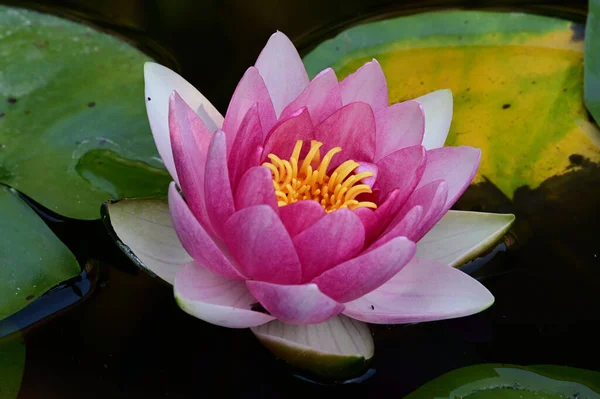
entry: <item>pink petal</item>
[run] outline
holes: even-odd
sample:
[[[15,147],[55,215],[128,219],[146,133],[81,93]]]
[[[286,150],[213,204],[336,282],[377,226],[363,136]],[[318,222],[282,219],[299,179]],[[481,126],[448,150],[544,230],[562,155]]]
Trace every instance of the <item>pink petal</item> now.
[[[247,113],[242,122],[235,138],[229,155],[228,166],[232,190],[235,193],[240,180],[245,172],[252,167],[260,164],[260,157],[262,153],[262,149],[263,135],[258,112],[258,104],[254,104]]]
[[[225,224],[225,234],[224,239],[228,247],[240,266],[240,270],[251,279],[284,284],[295,284],[299,282],[301,277],[301,266],[291,238],[277,215],[272,208],[266,205],[257,205],[240,210],[233,214]]]
[[[145,62],[144,71],[146,107],[151,128],[158,151],[167,169],[175,181],[179,182],[174,163],[170,140],[168,116],[169,104],[169,97],[174,90],[182,96],[184,100],[200,117],[211,133],[223,125],[223,117],[215,108],[201,93],[182,77],[168,68],[152,62]]]
[[[409,147],[402,149],[388,155],[376,163],[378,170],[377,182],[381,193],[384,196],[394,189],[399,189],[402,194],[397,200],[403,202],[410,195],[422,178],[426,165],[426,151],[422,146],[418,145],[417,146]]]
[[[330,67],[321,72],[315,77],[301,94],[292,102],[285,107],[281,114],[280,120],[288,117],[300,108],[306,107],[310,114],[313,124],[318,124],[342,106],[341,94],[336,74]]]
[[[248,290],[244,281],[234,280],[223,277],[216,274],[196,263],[192,262],[182,266],[176,275],[174,287],[175,298],[178,304],[184,311],[193,316],[212,324],[230,328],[245,328],[257,326],[275,319],[264,313],[251,310],[252,306],[257,302]]]
[[[169,128],[175,165],[179,179],[179,183],[190,205],[190,209],[194,215],[212,235],[213,231],[210,223],[205,205],[205,193],[204,186],[206,161],[210,142],[212,135],[200,118],[184,101],[177,92],[173,92],[169,99]]]
[[[427,151],[427,163],[422,177],[417,187],[421,187],[437,179],[441,179],[445,180],[448,186],[448,194],[446,203],[444,207],[444,213],[454,204],[466,189],[474,178],[478,168],[481,156],[481,150],[477,148],[463,146],[459,147],[445,147]]]
[[[354,211],[356,215],[360,218],[365,228],[366,242],[369,243],[383,232],[392,220],[402,206],[402,204],[399,199],[403,198],[405,194],[396,189],[389,193],[389,195],[380,202],[378,208],[374,210],[366,208],[359,208]]]
[[[283,159],[289,159],[298,140],[303,140],[309,143],[314,139],[314,128],[309,114],[307,108],[302,108],[287,119],[280,121],[268,134],[265,140],[262,159],[267,160],[268,154],[274,154]]]
[[[494,298],[492,294],[476,280],[459,270],[447,265],[415,257],[409,264],[385,284],[376,290],[352,302],[346,304],[345,315],[366,322],[380,324],[392,324],[420,322],[447,319],[467,316],[484,310],[493,304]]]
[[[398,214],[395,219],[389,226],[393,226],[387,231],[372,244],[369,250],[373,250],[381,246],[397,237],[409,237],[413,236],[413,232],[418,228],[423,215],[423,207],[420,205],[416,205],[405,214]]]
[[[359,162],[359,166],[355,169],[354,173],[359,174],[363,172],[372,172],[373,176],[362,179],[361,182],[362,184],[366,184],[373,188],[378,176],[378,169],[376,165],[372,163],[366,162]]]
[[[323,294],[319,289],[316,284],[294,285],[281,285],[258,281],[254,281],[248,280],[246,283],[249,290],[252,294],[272,316],[283,322],[291,324],[315,324],[323,322],[343,311],[344,306]]]
[[[326,215],[327,213],[319,203],[313,200],[302,200],[279,208],[279,212],[281,220],[291,237],[295,236],[314,224],[320,219]]]
[[[323,217],[317,222],[293,238],[294,243],[302,268],[302,282],[307,282],[334,266],[347,260],[357,255],[364,245],[364,228],[359,218],[350,209],[340,209]]]
[[[235,201],[236,209],[238,210],[252,206],[264,204],[270,206],[278,214],[279,208],[277,202],[274,189],[271,171],[265,167],[261,166],[255,166],[247,171],[242,178],[235,196]]]
[[[372,61],[365,64],[354,73],[347,76],[344,80],[340,82],[341,95],[343,104],[346,105],[355,102],[364,102],[369,104],[375,112],[388,107],[388,93],[386,80],[382,69],[377,60],[373,59]]]
[[[297,51],[293,44],[286,35],[280,32],[276,32],[269,39],[259,56],[255,64],[265,82],[267,88],[273,103],[276,115],[279,116],[285,107],[299,96],[309,83],[307,72]]]
[[[415,101],[407,101],[394,104],[377,112],[375,116],[377,131],[376,151],[375,160],[378,161],[384,157],[400,149],[421,144],[424,135],[425,123],[425,117],[420,104]]]
[[[340,147],[343,151],[334,157],[330,168],[334,168],[346,160],[351,159],[357,161],[361,161],[372,162],[375,152],[375,122],[373,112],[371,108],[368,104],[361,102],[357,102],[345,106],[337,111],[318,125],[315,129],[315,138],[324,144],[321,151],[322,154],[334,147]]]
[[[404,237],[398,237],[376,249],[365,253],[358,257],[337,266],[327,271],[312,281],[319,286],[321,291],[330,297],[342,303],[354,300],[376,289],[386,282],[400,271],[413,257],[416,250],[416,244]]]
[[[437,180],[427,185],[416,190],[402,208],[389,226],[388,231],[394,228],[397,223],[409,212],[416,206],[421,206],[423,210],[419,225],[407,236],[413,241],[418,242],[440,219],[446,212],[443,207],[446,201],[448,190],[446,182],[442,180]]]
[[[218,235],[223,238],[223,226],[225,222],[234,212],[234,202],[227,167],[226,140],[224,132],[219,130],[214,134],[209,147],[206,165],[205,188],[205,198],[206,208],[211,224]]]
[[[263,129],[263,138],[277,120],[270,97],[264,82],[258,70],[254,67],[250,67],[246,72],[238,84],[230,102],[223,124],[223,128],[227,137],[227,149],[230,151],[242,122],[246,114],[254,104],[258,104],[258,110],[260,117],[260,122]]]
[[[221,276],[237,279],[244,279],[235,266],[233,261],[228,255],[225,248],[220,248],[196,219],[179,193],[176,188],[175,183],[171,183],[168,194],[169,202],[169,208],[174,228],[181,243],[188,253],[197,262],[217,274]]]

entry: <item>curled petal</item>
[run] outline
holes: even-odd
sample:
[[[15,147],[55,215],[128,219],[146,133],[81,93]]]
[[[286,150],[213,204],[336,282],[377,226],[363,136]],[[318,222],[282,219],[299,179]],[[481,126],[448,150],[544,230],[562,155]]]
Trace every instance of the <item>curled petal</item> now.
[[[344,314],[350,317],[366,322],[380,324],[395,324],[420,322],[447,319],[461,317],[480,312],[492,305],[494,301],[493,295],[482,285],[476,280],[459,270],[448,265],[415,257],[411,262],[385,284],[372,292],[354,301],[345,304],[346,308]]]
[[[249,280],[245,283],[252,294],[272,316],[283,322],[291,324],[314,324],[323,322],[343,311],[344,306],[321,292],[316,284],[292,285],[282,285],[265,282]]]
[[[424,136],[425,122],[425,116],[421,105],[416,101],[406,101],[401,103],[397,103],[383,109],[375,113],[377,134],[375,162],[390,154],[401,149],[412,146],[421,145]]]
[[[385,157],[376,163],[378,171],[377,181],[380,191],[383,196],[387,195],[391,190],[398,189],[402,195],[397,200],[402,202],[406,200],[421,180],[426,166],[426,154],[425,150],[422,146],[418,145],[399,150]]]
[[[223,129],[227,137],[227,148],[229,152],[236,137],[241,124],[248,111],[257,103],[260,118],[260,122],[263,129],[263,137],[270,130],[277,120],[270,97],[264,82],[258,70],[254,67],[250,67],[245,73],[237,86],[229,104],[223,125]]]
[[[264,313],[251,310],[252,306],[256,304],[256,300],[249,292],[244,281],[229,279],[216,274],[196,263],[192,262],[182,266],[177,273],[174,285],[175,299],[182,310],[191,315],[212,324],[230,328],[245,328],[258,326],[274,319],[273,317]]]
[[[428,150],[443,147],[447,137],[451,123],[453,111],[453,103],[452,92],[448,89],[444,89],[429,93],[414,100],[421,104],[425,117],[425,130],[422,145]]]
[[[422,215],[418,224],[407,236],[416,243],[434,226],[445,213],[444,206],[447,196],[448,190],[446,182],[442,180],[437,180],[427,185],[416,190],[398,213],[388,228],[387,232],[391,231],[396,225],[409,212],[416,206],[422,206]]]
[[[261,75],[264,80],[272,101],[276,115],[279,116],[284,108],[301,94],[303,90],[307,87],[309,81],[307,73],[303,63],[296,49],[293,44],[286,35],[280,32],[276,32],[269,39],[259,56],[255,64]]]
[[[364,245],[364,228],[359,218],[350,209],[340,209],[323,217],[311,226],[292,238],[302,266],[302,282],[309,281],[332,267],[357,255]]]
[[[339,265],[327,271],[313,280],[326,295],[342,303],[354,300],[378,288],[402,269],[413,257],[416,250],[416,244],[404,237],[398,237],[376,249],[367,252],[357,257]]]
[[[327,214],[321,205],[317,201],[311,200],[303,200],[279,208],[279,210],[281,221],[292,238],[314,224]]]
[[[177,172],[174,164],[168,125],[169,96],[176,90],[183,99],[200,117],[207,128],[212,132],[221,127],[223,123],[223,118],[213,105],[197,90],[188,82],[175,72],[161,65],[151,62],[146,62],[144,68],[146,107],[151,128],[158,151],[167,169],[175,181],[178,181]]]
[[[354,211],[361,220],[365,228],[366,240],[367,244],[371,242],[382,233],[394,218],[402,206],[401,200],[407,194],[400,192],[399,188],[390,192],[379,204],[378,209],[359,208]]]
[[[169,208],[174,228],[181,243],[188,253],[193,257],[195,261],[219,275],[235,279],[245,279],[234,265],[234,261],[230,259],[225,248],[220,248],[218,245],[195,218],[181,196],[177,191],[175,183],[171,183],[169,190]]]
[[[223,226],[226,220],[232,215],[235,210],[233,196],[230,183],[227,166],[226,141],[225,134],[221,131],[217,131],[213,136],[210,144],[206,162],[205,191],[205,199],[207,214],[215,231],[222,239],[223,235]]]
[[[420,188],[435,180],[441,179],[445,180],[448,186],[448,195],[444,208],[444,212],[448,210],[459,198],[469,185],[475,176],[480,162],[481,154],[481,150],[477,148],[463,146],[459,147],[445,147],[429,151],[427,151],[427,163],[420,182],[416,188]]]
[[[288,117],[301,108],[306,107],[309,111],[312,122],[316,125],[325,119],[342,106],[341,94],[336,74],[330,67],[321,72],[315,77],[301,94],[291,103],[287,105],[280,115],[280,120]]]
[[[240,126],[229,155],[228,166],[232,190],[235,193],[240,180],[244,173],[250,168],[254,166],[259,165],[262,152],[263,135],[258,110],[258,104],[255,104],[247,113]]]
[[[379,247],[397,237],[412,237],[414,232],[418,227],[423,214],[423,208],[421,205],[417,205],[405,214],[398,214],[391,224],[392,227],[375,241],[368,250],[373,250]]]
[[[230,251],[238,262],[240,269],[248,278],[275,283],[290,284],[295,284],[299,282],[301,277],[301,266],[291,238],[275,212],[272,208],[266,205],[257,205],[240,210],[231,216],[224,225],[225,233],[224,239]]]
[[[241,179],[235,198],[236,209],[238,210],[252,206],[264,204],[270,206],[278,214],[279,208],[277,202],[273,185],[272,176],[270,170],[262,166],[257,166],[248,170]]]
[[[329,168],[334,168],[347,159],[351,159],[355,161],[363,161],[372,162],[375,152],[375,136],[376,132],[374,116],[371,107],[363,101],[349,104],[338,110],[326,119],[315,128],[315,139],[323,143],[322,153],[336,147],[342,148],[341,156],[334,157]]]
[[[274,154],[283,159],[289,159],[298,140],[302,140],[308,143],[314,139],[314,128],[309,114],[307,108],[302,108],[293,114],[287,119],[280,121],[268,134],[265,140],[262,161],[267,160],[268,154]]]
[[[388,107],[388,95],[386,79],[382,69],[377,60],[373,59],[372,61],[365,64],[354,73],[346,77],[340,84],[343,105],[346,105],[355,102],[364,102],[369,104],[375,112]]]
[[[211,234],[213,233],[205,206],[205,169],[208,150],[212,135],[200,118],[184,101],[177,92],[173,92],[170,97],[169,104],[169,128],[175,165],[179,179],[179,184],[189,203],[190,209],[194,215]]]

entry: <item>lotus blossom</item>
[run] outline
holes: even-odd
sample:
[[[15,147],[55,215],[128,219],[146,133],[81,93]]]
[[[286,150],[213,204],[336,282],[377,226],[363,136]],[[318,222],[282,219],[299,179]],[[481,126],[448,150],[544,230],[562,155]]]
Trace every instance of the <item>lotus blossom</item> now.
[[[145,65],[147,109],[156,146],[173,179],[168,196],[170,214],[177,236],[193,261],[178,268],[174,282],[175,297],[182,310],[209,323],[232,328],[254,327],[276,319],[289,324],[316,324],[340,314],[369,323],[399,324],[459,317],[482,311],[493,303],[493,296],[478,281],[444,262],[429,259],[419,251],[419,241],[441,220],[474,178],[480,160],[481,150],[469,147],[443,147],[452,118],[452,96],[449,90],[439,90],[414,100],[388,105],[388,91],[384,74],[377,60],[370,61],[340,82],[330,67],[310,80],[296,49],[285,35],[279,32],[272,35],[253,66],[247,69],[236,88],[224,118],[195,88],[174,72],[153,62]]]

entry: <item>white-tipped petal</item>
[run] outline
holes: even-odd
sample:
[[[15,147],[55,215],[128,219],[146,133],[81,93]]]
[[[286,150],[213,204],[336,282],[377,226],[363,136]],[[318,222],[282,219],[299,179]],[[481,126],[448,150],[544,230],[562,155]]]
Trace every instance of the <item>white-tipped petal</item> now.
[[[158,151],[167,169],[177,182],[177,174],[175,169],[171,147],[168,122],[169,97],[173,91],[177,91],[186,103],[199,115],[206,126],[212,132],[222,127],[223,117],[217,110],[196,88],[175,72],[157,63],[147,62],[144,66],[145,92],[145,100],[147,112],[151,128]]]
[[[443,147],[447,137],[451,123],[453,111],[453,99],[451,90],[447,89],[442,89],[427,94],[415,99],[421,104],[425,117],[425,130],[422,145],[428,150]]]

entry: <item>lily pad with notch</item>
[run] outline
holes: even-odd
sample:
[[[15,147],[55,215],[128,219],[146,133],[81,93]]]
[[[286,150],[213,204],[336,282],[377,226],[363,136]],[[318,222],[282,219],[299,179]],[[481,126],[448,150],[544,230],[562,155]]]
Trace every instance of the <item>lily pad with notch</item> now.
[[[109,198],[158,196],[165,195],[170,178],[158,156],[149,127],[144,104],[143,63],[151,59],[124,41],[84,25],[39,12],[0,5],[0,34],[2,45],[2,56],[0,60],[0,148],[0,182],[15,188],[56,213],[75,219],[98,219],[100,205]]]

